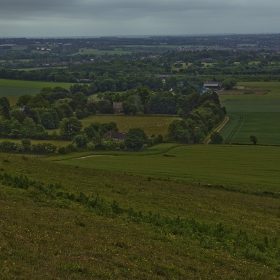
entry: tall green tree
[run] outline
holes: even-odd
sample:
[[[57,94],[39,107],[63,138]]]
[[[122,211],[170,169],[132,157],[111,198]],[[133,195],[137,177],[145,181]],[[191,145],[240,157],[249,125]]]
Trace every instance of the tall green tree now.
[[[72,139],[77,135],[79,134],[82,128],[82,123],[75,117],[71,117],[69,118],[65,118],[61,121],[59,126],[60,128],[60,134],[63,139],[71,140]]]
[[[133,128],[129,130],[126,136],[124,141],[124,145],[129,149],[131,149],[135,151],[139,151],[148,140],[148,138],[144,131],[142,129],[138,128]]]

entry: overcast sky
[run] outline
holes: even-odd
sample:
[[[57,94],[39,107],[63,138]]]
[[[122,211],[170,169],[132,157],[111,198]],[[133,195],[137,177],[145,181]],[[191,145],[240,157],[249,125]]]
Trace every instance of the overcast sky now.
[[[280,0],[155,0],[30,0],[0,0],[0,37],[47,37],[70,36],[101,36],[134,35],[180,35],[203,34],[239,33],[280,33],[279,15],[280,11]]]

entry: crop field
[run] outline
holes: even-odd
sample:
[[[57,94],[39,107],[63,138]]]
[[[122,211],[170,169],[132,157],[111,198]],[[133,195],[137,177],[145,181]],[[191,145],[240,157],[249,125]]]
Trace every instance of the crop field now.
[[[240,125],[230,139],[224,139],[230,143],[245,143],[250,144],[249,138],[251,134],[257,136],[258,144],[271,145],[280,145],[280,122],[279,124],[280,112],[275,112],[269,113],[265,112],[263,113],[243,113],[238,116],[241,121]],[[223,137],[227,134],[225,132],[220,132]]]
[[[58,86],[69,89],[71,83],[48,82],[27,81],[15,80],[4,79],[0,79],[0,96],[3,96],[7,97],[10,101],[13,106],[17,101],[18,97],[24,94],[29,94],[34,95],[40,92],[40,90],[44,87],[54,87]]]
[[[0,154],[0,224],[1,228],[0,243],[0,261],[1,265],[0,278],[4,279],[21,277],[39,279],[43,274],[45,279],[279,279],[279,255],[280,247],[277,240],[280,233],[278,184],[279,165],[277,160],[275,147],[221,146],[202,145],[174,147],[174,144],[163,144],[141,153],[128,153],[124,156],[85,158],[72,162],[74,166],[61,164],[31,157]],[[222,182],[228,175],[233,182],[226,185],[210,185],[211,181]],[[86,168],[77,162],[85,162]],[[118,172],[107,171],[114,169]],[[149,151],[155,155],[148,155]],[[177,170],[173,167],[176,163]]]
[[[279,192],[280,168],[279,157],[280,147],[246,146],[235,146],[227,145],[223,146],[209,145],[203,145],[170,147],[171,144],[162,144],[157,146],[157,150],[147,150],[142,153],[128,153],[120,152],[103,154],[103,156],[98,156],[94,155],[86,157],[80,157],[76,154],[76,158],[69,159],[61,157],[53,157],[61,163],[96,169],[123,172],[127,174],[135,174],[167,179],[183,181],[190,183],[222,185],[227,187],[242,188],[244,191],[246,188],[257,191],[269,190]],[[159,150],[162,149],[162,154]]]
[[[228,94],[224,95],[220,95],[221,100],[222,99],[227,99],[225,100],[233,99],[244,100],[242,99],[249,100],[259,100],[257,99],[263,100],[267,99],[269,100],[273,100],[280,99],[280,82],[239,82],[237,85],[245,88],[244,89],[243,91],[268,91],[268,93],[264,95],[247,94],[245,95],[230,95]]]
[[[249,139],[251,135],[255,135],[258,140],[258,144],[271,145],[280,145],[280,126],[279,122],[280,114],[280,82],[244,82],[237,85],[240,86],[244,86],[244,91],[243,89],[239,92],[250,91],[262,92],[269,91],[265,94],[228,94],[230,91],[223,95],[224,94],[219,95],[222,106],[226,107],[230,119],[227,124],[220,132],[226,143],[236,143],[249,144],[250,140]]]
[[[138,127],[144,130],[149,137],[153,134],[158,135],[160,134],[164,136],[168,133],[168,127],[170,123],[179,118],[175,116],[137,116],[115,115],[95,115],[81,120],[83,125],[84,126],[88,126],[92,123],[96,122],[101,123],[115,122],[120,131],[127,132],[132,128]]]
[[[81,48],[78,53],[73,54],[71,55],[84,54],[88,54],[103,55],[107,54],[110,55],[119,54],[117,55],[126,54],[131,54],[131,51],[124,51],[118,48],[117,48],[114,50],[101,50],[95,49]]]

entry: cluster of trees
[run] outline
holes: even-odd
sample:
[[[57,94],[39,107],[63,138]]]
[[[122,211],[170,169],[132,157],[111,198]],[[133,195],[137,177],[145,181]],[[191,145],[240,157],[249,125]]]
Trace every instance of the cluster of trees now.
[[[122,93],[110,92],[105,92],[104,94],[100,94],[97,96],[103,99],[97,103],[97,107],[100,113],[113,113],[113,102],[122,102],[123,112],[125,114],[136,114],[140,112],[147,114],[177,114],[179,109],[183,106],[184,107],[189,107],[189,111],[197,106],[196,101],[199,98],[200,94],[198,90],[195,86],[188,84],[182,93],[174,91],[152,91],[147,87],[139,86],[135,89],[126,91]]]
[[[162,141],[162,136],[153,136],[149,141],[142,130],[142,136],[138,129],[133,133],[138,134],[131,141],[130,137],[131,133],[129,133],[126,143],[120,142],[116,142],[111,139],[102,139],[102,135],[109,131],[118,131],[116,124],[112,122],[103,124],[93,123],[87,127],[82,131],[83,126],[80,119],[91,114],[95,114],[97,110],[102,113],[113,113],[111,94],[107,94],[106,97],[98,102],[88,102],[87,93],[87,86],[76,84],[71,87],[69,91],[59,87],[51,88],[43,88],[40,93],[34,96],[28,95],[22,95],[18,100],[15,106],[11,107],[9,101],[6,97],[0,98],[0,113],[1,117],[0,126],[0,137],[4,138],[21,139],[34,139],[47,140],[52,139],[56,140],[60,139],[74,141],[66,148],[60,148],[59,152],[64,152],[71,151],[82,148],[95,149],[105,149],[107,150],[127,148],[133,150],[138,150],[140,146],[135,142],[146,143],[152,145]],[[127,103],[137,107],[136,111],[143,109],[142,102],[146,107],[151,91],[147,88],[139,87],[136,91],[128,92],[118,96],[123,98],[127,97]],[[24,151],[20,145],[3,149],[9,151],[9,150]],[[59,134],[55,131],[51,134],[47,133],[49,129],[59,129]],[[35,151],[38,147],[34,146],[27,151]]]
[[[130,129],[125,138],[124,141],[116,141],[110,137],[103,138],[102,136],[108,131],[115,132],[119,131],[115,122],[99,124],[101,123],[92,123],[82,131],[82,124],[78,119],[74,117],[66,118],[60,123],[60,135],[56,135],[56,139],[72,140],[66,147],[57,147],[50,143],[31,144],[30,138],[23,138],[21,143],[15,143],[11,141],[2,141],[0,144],[0,151],[5,152],[27,153],[44,154],[49,154],[57,152],[63,154],[80,150],[120,150],[139,151],[145,143],[150,146],[163,142],[163,136],[159,135],[158,136],[152,135],[149,140],[147,136],[143,130],[139,128],[134,128]],[[49,139],[55,139],[53,136],[45,136]]]
[[[174,121],[169,125],[168,132],[168,139],[178,142],[185,143],[198,143],[203,140],[206,136],[216,125],[222,121],[226,113],[225,108],[221,108],[217,95],[214,91],[213,93],[207,93],[200,96],[196,103],[198,106],[189,112],[182,109],[182,115],[183,119]]]
[[[65,89],[58,87],[54,88],[43,88],[40,93],[34,96],[25,94],[25,95],[20,96],[15,106],[10,106],[9,100],[5,97],[0,98],[0,114],[1,118],[0,125],[0,137],[9,138],[15,138],[20,139],[24,138],[37,139],[50,139],[47,130],[60,128],[61,124],[67,122],[68,119],[77,120],[96,113],[96,103],[89,103],[86,95],[82,92],[73,91],[73,93]],[[57,138],[57,136],[54,132],[53,138]]]
[[[114,132],[118,132],[118,128],[115,122],[99,124],[101,123],[92,123],[82,131],[81,131],[73,137],[73,143],[67,147],[57,150],[61,153],[65,153],[70,152],[74,150],[80,149],[95,150],[123,150],[138,151],[142,148],[144,144],[151,146],[161,143],[163,140],[163,136],[159,135],[158,136],[152,135],[149,140],[148,137],[142,129],[138,128],[133,128],[129,130],[125,137],[124,141],[116,141],[110,137],[103,138],[102,136],[108,131]]]
[[[53,144],[49,143],[45,143],[31,144],[31,143],[30,139],[22,139],[21,143],[16,143],[9,141],[4,141],[0,143],[0,151],[2,152],[23,153],[42,154],[51,154],[55,153],[57,148]]]

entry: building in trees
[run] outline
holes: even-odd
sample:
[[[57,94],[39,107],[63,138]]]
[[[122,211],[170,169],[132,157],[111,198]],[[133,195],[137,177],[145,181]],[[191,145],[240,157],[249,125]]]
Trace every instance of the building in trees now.
[[[113,106],[114,112],[115,114],[120,113],[124,110],[123,109],[122,102],[113,102]]]
[[[222,82],[218,82],[214,81],[215,82],[205,82],[204,85],[205,88],[208,89],[218,90],[222,88]]]

